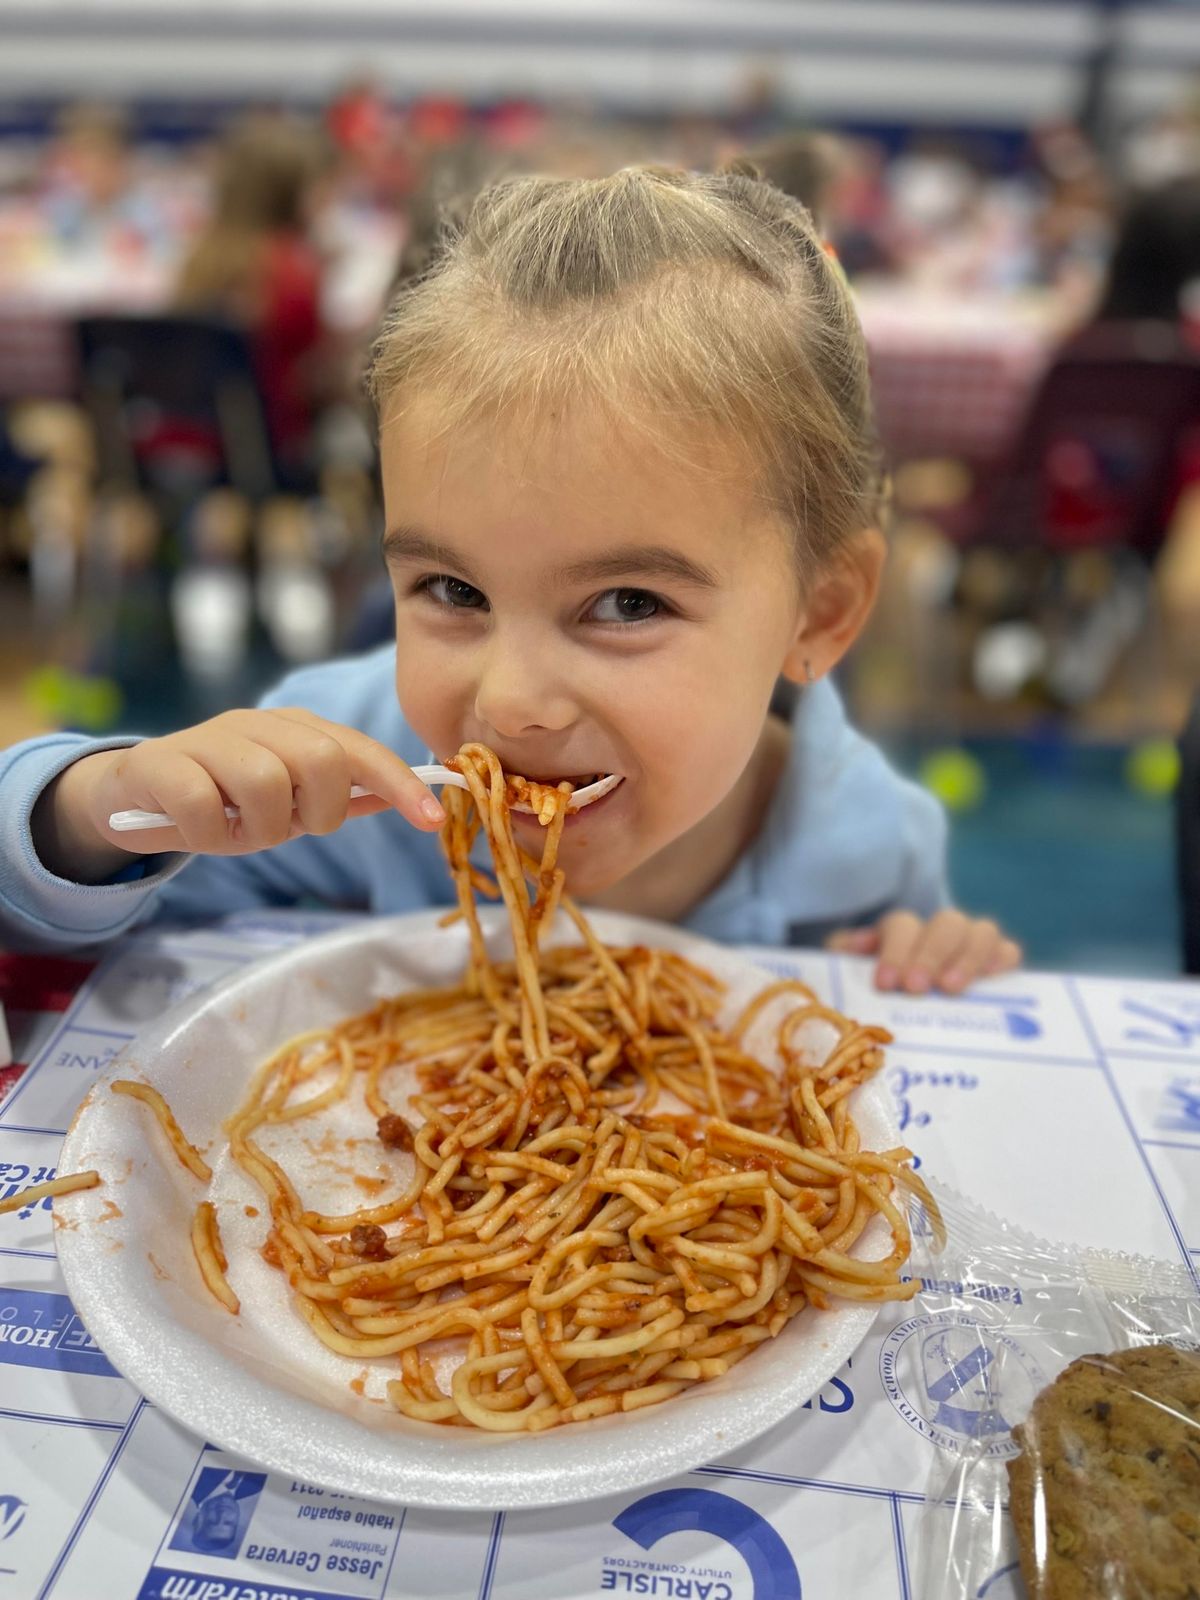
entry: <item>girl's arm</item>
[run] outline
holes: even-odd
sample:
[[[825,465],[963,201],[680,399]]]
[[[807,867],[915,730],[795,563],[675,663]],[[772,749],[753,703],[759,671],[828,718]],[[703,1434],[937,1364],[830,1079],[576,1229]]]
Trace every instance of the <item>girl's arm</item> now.
[[[271,851],[288,840],[331,832],[349,817],[395,808],[417,828],[430,832],[441,822],[441,806],[392,750],[356,730],[293,707],[234,712],[161,740],[100,742],[64,734],[31,741],[0,754],[0,940],[25,948],[65,948],[108,941],[162,908],[178,916],[211,917],[254,906],[290,904],[304,894],[346,896],[330,852],[306,851],[301,874],[296,852]],[[130,808],[166,811],[179,825],[131,835],[108,828],[109,813]],[[358,782],[380,798],[349,799],[350,784]],[[227,799],[242,809],[237,822],[224,817]],[[197,863],[179,884],[173,881],[189,861]]]

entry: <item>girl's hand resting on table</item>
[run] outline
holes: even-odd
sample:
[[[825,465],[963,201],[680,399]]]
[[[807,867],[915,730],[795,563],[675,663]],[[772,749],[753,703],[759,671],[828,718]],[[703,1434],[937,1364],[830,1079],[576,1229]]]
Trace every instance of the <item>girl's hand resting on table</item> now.
[[[828,948],[839,952],[877,957],[874,979],[877,988],[923,995],[935,988],[951,994],[959,993],[979,978],[999,974],[1017,967],[1023,957],[1019,944],[1005,936],[994,921],[969,917],[957,909],[943,909],[927,921],[908,911],[891,912],[872,927],[842,930],[829,939]]]
[[[302,709],[234,710],[179,733],[84,757],[64,770],[38,799],[33,818],[34,842],[41,860],[52,872],[75,881],[100,882],[120,871],[133,856],[174,851],[218,855],[240,855],[270,848],[306,833],[329,834],[348,819],[395,808],[416,828],[432,832],[445,818],[438,799],[394,752],[356,730],[330,722]],[[107,825],[110,814],[129,809],[159,811],[174,817],[176,826],[117,833]],[[354,783],[370,790],[371,795],[350,799]],[[241,808],[238,820],[224,816],[226,803]]]

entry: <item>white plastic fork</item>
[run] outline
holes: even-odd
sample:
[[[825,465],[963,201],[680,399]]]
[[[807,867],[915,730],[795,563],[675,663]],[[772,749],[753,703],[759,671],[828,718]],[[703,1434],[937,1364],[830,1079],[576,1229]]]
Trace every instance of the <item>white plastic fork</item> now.
[[[108,819],[109,827],[117,832],[136,831],[175,825],[169,814],[135,809],[115,812]],[[609,775],[594,783],[574,791],[571,796],[569,811],[580,810],[612,791],[622,780],[620,775]],[[431,785],[449,785],[465,789],[469,786],[463,776],[439,764],[413,766],[411,770],[414,776]],[[359,798],[371,794],[371,790],[355,785],[350,789],[350,799]],[[239,808],[227,805],[224,809],[227,818],[234,820],[240,816]],[[532,814],[533,808],[520,802],[512,808]]]

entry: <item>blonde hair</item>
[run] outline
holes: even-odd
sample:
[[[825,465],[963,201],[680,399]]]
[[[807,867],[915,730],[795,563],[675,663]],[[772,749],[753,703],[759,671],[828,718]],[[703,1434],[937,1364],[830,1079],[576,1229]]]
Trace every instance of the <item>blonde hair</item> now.
[[[383,425],[414,396],[433,387],[448,426],[484,412],[507,416],[573,400],[598,401],[624,422],[635,420],[695,459],[722,429],[760,469],[758,488],[792,528],[801,569],[823,561],[878,516],[879,479],[863,340],[847,289],[802,206],[743,170],[712,175],[640,167],[599,179],[524,177],[498,183],[483,192],[427,273],[399,293],[376,341],[368,383]]]

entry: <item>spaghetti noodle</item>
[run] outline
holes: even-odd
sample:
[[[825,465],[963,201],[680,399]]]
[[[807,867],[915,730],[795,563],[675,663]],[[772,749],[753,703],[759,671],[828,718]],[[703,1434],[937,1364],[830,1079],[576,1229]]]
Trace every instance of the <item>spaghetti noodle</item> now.
[[[152,1110],[180,1162],[202,1182],[209,1183],[212,1177],[211,1170],[196,1147],[187,1139],[167,1102],[158,1091],[149,1085],[132,1080],[114,1080],[110,1085],[111,1092],[140,1100]]]
[[[210,1201],[202,1201],[195,1208],[191,1230],[191,1239],[194,1255],[203,1280],[210,1291],[230,1312],[236,1315],[240,1310],[240,1302],[228,1282],[226,1275],[228,1263],[221,1239],[215,1209]]]
[[[264,1193],[273,1221],[263,1255],[287,1275],[299,1313],[326,1347],[355,1359],[397,1358],[388,1394],[396,1409],[415,1419],[507,1432],[531,1431],[653,1404],[726,1371],[808,1305],[909,1299],[917,1286],[901,1277],[911,1241],[897,1186],[918,1194],[936,1221],[936,1211],[905,1150],[864,1151],[848,1104],[851,1092],[879,1069],[888,1034],[829,1010],[799,981],[768,985],[727,1031],[718,1024],[723,988],[713,976],[672,951],[604,946],[564,890],[557,855],[571,790],[512,781],[486,746],[466,745],[455,760],[470,789],[446,791],[443,841],[471,954],[461,986],[402,994],[353,1019],[294,1038],[259,1068],[245,1102],[227,1125],[232,1155]],[[359,1084],[382,1139],[407,1173],[391,1199],[338,1216],[309,1211],[283,1167],[264,1148],[259,1130],[325,1112]],[[744,1042],[763,1009],[783,995],[796,1000],[777,1031],[782,1075],[761,1063]],[[474,893],[503,898],[511,925],[514,959],[499,964],[487,953]],[[514,838],[508,807],[517,797],[532,805],[546,829],[541,862],[526,857]],[[207,1283],[229,1305],[212,1209],[192,1232]],[[421,1086],[404,1115],[385,1099],[386,1074],[399,1065],[416,1069]],[[876,1215],[891,1229],[892,1249],[880,1260],[862,1260],[851,1251]],[[581,943],[542,950],[540,936],[561,905]],[[811,1022],[831,1024],[837,1043],[824,1060],[811,1059],[803,1036]],[[492,847],[494,881],[470,860],[480,829]],[[447,1381],[438,1379],[449,1339],[460,1359]]]
[[[0,1214],[16,1211],[35,1204],[48,1197],[93,1188],[101,1183],[100,1174],[94,1169],[55,1178],[29,1187],[0,1201]]]

